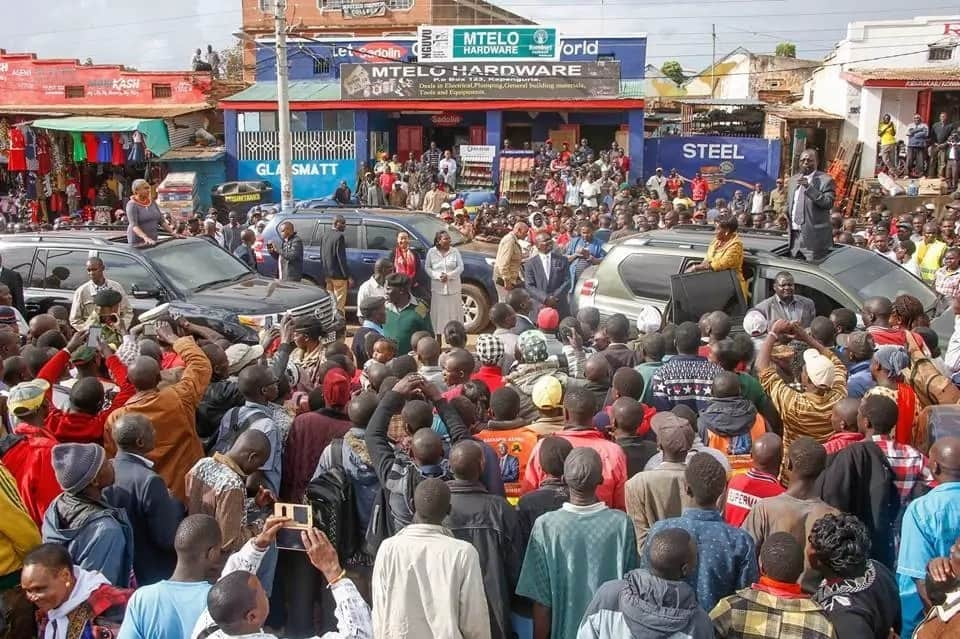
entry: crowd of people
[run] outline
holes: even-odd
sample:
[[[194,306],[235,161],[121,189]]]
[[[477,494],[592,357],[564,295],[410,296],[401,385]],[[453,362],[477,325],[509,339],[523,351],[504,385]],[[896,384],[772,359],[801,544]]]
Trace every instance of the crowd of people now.
[[[288,316],[261,331],[259,344],[235,344],[207,327],[165,316],[137,324],[123,289],[95,256],[72,304],[27,318],[21,285],[0,265],[0,356],[3,360],[0,459],[0,637],[57,639],[270,637],[538,639],[950,637],[960,628],[960,441],[931,430],[925,407],[959,402],[960,333],[942,347],[919,300],[906,295],[869,298],[860,309],[835,309],[827,318],[797,292],[790,271],[777,274],[772,297],[754,301],[741,326],[720,310],[675,326],[650,307],[638,308],[636,321],[590,308],[571,310],[570,289],[584,270],[604,259],[604,241],[680,223],[714,224],[715,238],[699,269],[743,271],[742,228],[783,228],[797,259],[815,259],[835,241],[861,244],[909,268],[908,252],[918,273],[960,310],[956,218],[921,211],[906,221],[872,208],[861,225],[833,216],[833,185],[809,150],[800,159],[801,172],[768,194],[761,186],[728,202],[711,198],[704,178],[654,175],[641,185],[622,185],[571,204],[546,183],[582,169],[585,181],[620,181],[614,150],[598,154],[611,168],[589,164],[592,150],[540,150],[547,182],[533,190],[525,215],[498,205],[484,211],[502,228],[493,274],[500,298],[489,313],[494,330],[468,339],[459,304],[460,257],[445,231],[421,260],[403,239],[358,288],[359,328],[329,344],[318,318]],[[351,276],[343,258],[343,226],[338,218],[320,241],[328,290],[342,306]],[[277,256],[282,280],[300,279],[303,247],[292,224],[281,224],[280,242],[263,248]],[[239,256],[257,240],[246,222],[204,226],[203,235]],[[168,221],[156,217],[145,194],[129,218],[131,244],[150,245]],[[414,285],[421,269],[430,280],[430,300]]]

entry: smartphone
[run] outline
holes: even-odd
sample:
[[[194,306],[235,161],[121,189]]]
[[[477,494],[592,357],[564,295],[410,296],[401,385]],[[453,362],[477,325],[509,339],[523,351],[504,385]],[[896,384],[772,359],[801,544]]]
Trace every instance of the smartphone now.
[[[264,329],[269,330],[273,327],[274,323],[274,317],[271,315],[269,315],[265,317],[264,322]]]
[[[311,507],[303,504],[284,503],[276,502],[274,506],[274,516],[289,517],[292,521],[278,531],[276,542],[278,548],[287,550],[306,551],[302,539],[301,534],[303,530],[313,527],[313,513]]]
[[[144,335],[148,337],[157,337],[157,327],[155,323],[151,322],[144,325]]]
[[[102,328],[98,326],[91,326],[88,330],[86,345],[95,348],[99,345],[100,340],[102,331]]]

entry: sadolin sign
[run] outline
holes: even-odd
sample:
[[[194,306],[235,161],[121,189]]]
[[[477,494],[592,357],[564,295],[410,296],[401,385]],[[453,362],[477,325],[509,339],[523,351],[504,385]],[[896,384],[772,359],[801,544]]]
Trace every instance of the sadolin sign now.
[[[620,65],[615,61],[597,62],[530,62],[410,64],[398,63],[370,64],[341,64],[341,96],[343,100],[407,100],[516,99],[594,99],[615,98],[619,97]]]

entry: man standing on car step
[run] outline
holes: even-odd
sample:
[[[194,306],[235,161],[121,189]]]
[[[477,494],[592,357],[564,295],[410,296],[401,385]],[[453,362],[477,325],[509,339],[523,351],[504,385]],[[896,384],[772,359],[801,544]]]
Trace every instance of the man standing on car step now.
[[[321,262],[326,284],[326,289],[335,300],[337,308],[341,314],[345,314],[345,310],[348,287],[351,280],[347,261],[344,231],[346,226],[346,219],[339,215],[334,218],[331,230],[323,234],[321,241]]]

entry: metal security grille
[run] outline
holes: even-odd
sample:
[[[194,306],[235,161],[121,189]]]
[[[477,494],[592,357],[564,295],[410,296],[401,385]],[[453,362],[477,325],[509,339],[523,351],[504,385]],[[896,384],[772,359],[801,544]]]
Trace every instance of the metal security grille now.
[[[292,131],[292,156],[293,161],[308,160],[356,160],[356,138],[354,130],[337,130],[333,131]],[[248,131],[237,133],[238,160],[274,161],[279,158],[278,142],[279,134],[275,131]]]

